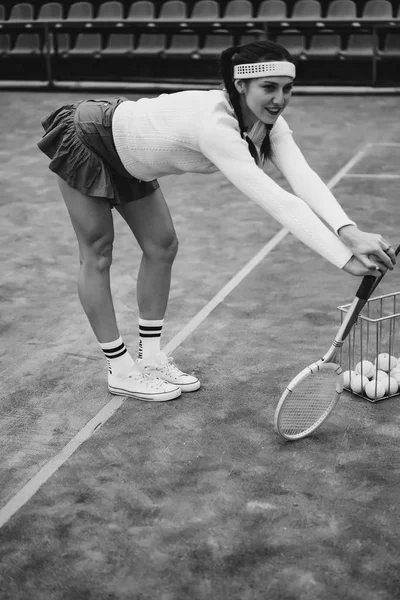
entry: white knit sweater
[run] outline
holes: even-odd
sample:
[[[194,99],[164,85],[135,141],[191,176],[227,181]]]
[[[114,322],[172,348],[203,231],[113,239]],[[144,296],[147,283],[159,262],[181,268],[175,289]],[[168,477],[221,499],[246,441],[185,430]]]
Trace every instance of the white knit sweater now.
[[[226,93],[221,90],[187,91],[122,102],[115,111],[112,126],[115,145],[120,158],[127,171],[139,180],[148,181],[167,175],[194,172],[208,174],[219,170],[242,192],[257,203],[301,241],[337,267],[342,268],[353,255],[348,247],[342,243],[335,233],[344,225],[353,224],[324,183],[308,164],[292,137],[292,133],[284,119],[280,115],[271,131],[272,161],[285,177],[296,195],[285,191],[257,166],[249,152],[247,143],[241,138],[238,123]],[[257,122],[248,133],[258,148],[261,144],[265,129],[261,122]],[[319,216],[333,229],[334,233],[317,217]]]

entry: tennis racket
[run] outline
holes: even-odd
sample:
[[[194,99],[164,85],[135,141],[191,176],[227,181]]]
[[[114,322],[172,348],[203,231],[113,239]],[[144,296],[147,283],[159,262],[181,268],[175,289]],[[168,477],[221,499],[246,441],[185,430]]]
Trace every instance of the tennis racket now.
[[[276,408],[274,422],[275,431],[286,440],[297,440],[305,437],[318,428],[327,418],[336,406],[343,389],[343,376],[341,367],[336,361],[341,348],[365,304],[383,277],[384,273],[376,277],[369,275],[364,277],[331,346],[324,356],[301,371],[288,385],[282,395]],[[400,250],[400,246],[396,250],[396,256]]]

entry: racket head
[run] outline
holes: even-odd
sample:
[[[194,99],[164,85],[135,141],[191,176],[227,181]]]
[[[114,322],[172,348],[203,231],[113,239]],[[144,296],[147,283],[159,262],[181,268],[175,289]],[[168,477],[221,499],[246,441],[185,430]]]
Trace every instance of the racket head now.
[[[283,438],[291,441],[301,439],[313,432],[326,420],[337,404],[343,389],[343,376],[341,367],[337,363],[319,361],[307,367],[296,376],[288,385],[282,395],[276,408],[274,422],[275,431]]]

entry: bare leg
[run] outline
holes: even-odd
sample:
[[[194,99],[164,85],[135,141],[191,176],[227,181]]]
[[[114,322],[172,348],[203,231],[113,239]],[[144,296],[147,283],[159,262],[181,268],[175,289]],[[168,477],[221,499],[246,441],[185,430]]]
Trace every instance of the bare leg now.
[[[156,321],[164,319],[169,296],[172,266],[178,249],[178,243],[170,213],[161,191],[158,189],[150,195],[140,200],[132,202],[117,208],[133,232],[143,252],[137,284],[137,298],[139,309],[139,315],[143,320]],[[199,389],[200,383],[196,377],[180,371],[169,357],[163,357],[161,352],[157,359],[151,354],[149,358],[151,362],[146,364],[146,356],[143,361],[145,372],[149,373],[179,386],[183,393]]]
[[[80,269],[78,283],[79,298],[97,339],[101,343],[111,342],[117,339],[119,335],[111,293],[110,284],[110,269],[112,261],[112,251],[114,235],[113,219],[110,206],[108,201],[89,197],[72,188],[58,176],[58,183],[65,202],[79,243],[80,259]]]
[[[144,198],[116,208],[127,223],[134,234],[143,252],[137,283],[137,299],[139,310],[139,316],[144,319],[155,320],[163,319],[166,311],[170,288],[172,265],[178,249],[178,243],[170,213],[160,188],[150,195]]]

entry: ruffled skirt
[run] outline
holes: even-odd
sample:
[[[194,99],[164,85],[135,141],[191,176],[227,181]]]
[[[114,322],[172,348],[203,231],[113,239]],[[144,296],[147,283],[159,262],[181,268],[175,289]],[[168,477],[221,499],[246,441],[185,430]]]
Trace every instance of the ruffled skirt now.
[[[41,122],[45,133],[37,145],[51,160],[48,167],[71,186],[87,196],[108,199],[112,206],[122,204],[142,198],[150,194],[159,187],[157,180],[146,182],[138,180],[126,171],[116,151],[112,135],[112,116],[116,108],[126,98],[114,98],[101,100],[88,100],[62,106],[44,118]]]

